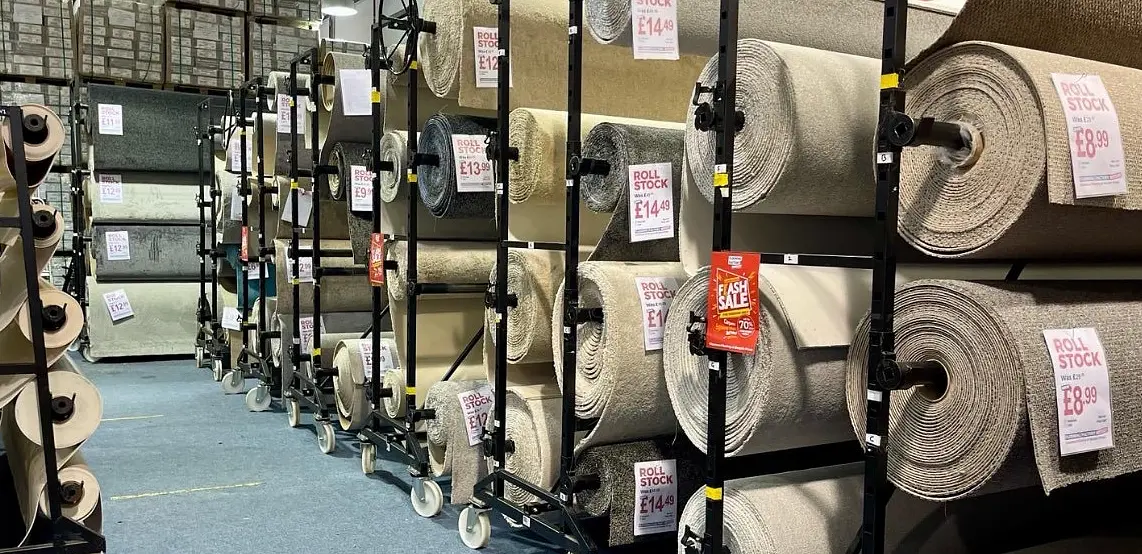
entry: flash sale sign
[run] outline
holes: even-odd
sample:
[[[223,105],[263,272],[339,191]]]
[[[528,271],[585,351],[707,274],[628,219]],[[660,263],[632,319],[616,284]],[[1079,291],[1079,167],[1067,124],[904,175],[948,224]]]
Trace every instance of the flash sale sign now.
[[[1104,83],[1098,75],[1051,74],[1061,102],[1066,120],[1069,137],[1073,177],[1076,198],[1085,198],[1117,195],[1127,193],[1127,182],[1120,126],[1117,114]]]
[[[638,242],[674,238],[674,228],[672,163],[656,163],[654,164],[641,164],[628,166],[630,229],[631,242]]]
[[[1060,452],[1063,456],[1104,449],[1113,448],[1113,424],[1108,369],[1105,352],[1096,330],[1092,328],[1044,330],[1043,334],[1054,369],[1059,426],[1059,438]]]
[[[760,264],[760,253],[716,251],[711,254],[710,277],[707,300],[707,330],[706,343],[708,347],[741,354],[752,354],[756,349],[758,338],[760,309],[758,284]]]

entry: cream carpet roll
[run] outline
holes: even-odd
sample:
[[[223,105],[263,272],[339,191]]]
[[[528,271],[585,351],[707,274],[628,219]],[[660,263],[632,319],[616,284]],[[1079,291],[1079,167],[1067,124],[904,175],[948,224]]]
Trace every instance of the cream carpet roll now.
[[[323,323],[322,328],[323,367],[332,367],[337,341],[358,339],[371,323],[371,312],[340,312],[336,313],[324,312],[321,318]],[[275,330],[281,330],[281,339],[271,339],[270,347],[271,357],[280,370],[281,382],[288,385],[292,377],[294,368],[290,359],[290,347],[293,337],[293,313],[276,313],[272,320]],[[307,362],[303,362],[301,369],[308,375],[312,366]],[[310,347],[308,343],[302,345],[302,353],[306,353]],[[303,313],[299,317],[304,318],[313,317],[312,313]]]
[[[77,448],[90,438],[100,423],[103,411],[103,401],[100,393],[94,384],[80,373],[72,361],[65,356],[52,364],[48,375],[51,398],[70,398],[72,411],[68,416],[53,421],[53,433],[57,449]],[[16,396],[11,413],[15,424],[24,438],[40,448],[43,444],[35,383],[33,379],[25,385]]]
[[[910,89],[908,112],[914,116],[929,116],[941,121],[965,122],[975,139],[969,151],[954,152],[934,147],[912,148],[903,160],[900,191],[900,235],[923,253],[947,258],[1101,258],[1107,256],[1134,256],[1141,252],[1142,188],[1137,182],[1142,172],[1142,135],[1133,131],[1129,123],[1121,127],[1128,190],[1125,195],[1076,200],[1066,119],[1051,74],[1098,75],[1103,81],[1122,123],[1142,119],[1142,103],[1133,102],[1134,91],[1142,84],[1142,71],[999,44],[973,42],[954,45],[923,59],[910,74],[904,85]]]
[[[36,332],[42,332],[48,364],[53,364],[66,354],[66,350],[78,337],[84,326],[84,316],[79,302],[69,295],[57,289],[47,281],[41,279],[39,283],[41,300],[45,310],[58,316],[62,319],[54,325],[46,322],[43,330],[38,331],[32,327],[29,302],[25,299],[14,320],[0,331],[0,361],[8,363],[34,363],[33,338]],[[91,298],[101,298],[93,294]]]
[[[431,386],[424,407],[435,410],[436,417],[426,422],[430,466],[435,477],[451,475],[451,489],[450,504],[466,504],[471,497],[475,484],[488,474],[488,465],[484,460],[481,445],[470,446],[466,429],[467,423],[458,395],[488,386],[485,380],[467,380],[463,381],[441,381]]]
[[[4,249],[0,257],[0,329],[7,327],[16,317],[21,307],[28,298],[28,294],[25,271],[24,242],[18,235]],[[33,222],[39,221],[40,225],[34,231],[35,264],[37,275],[49,264],[63,237],[65,229],[62,213],[46,204],[33,205]]]
[[[645,350],[644,336],[649,315],[643,309],[641,299],[644,292],[639,283],[639,278],[666,278],[668,288],[677,286],[687,279],[681,263],[586,262],[579,265],[580,288],[580,305],[586,309],[602,308],[604,321],[581,323],[578,333],[575,407],[577,416],[584,419],[598,418],[598,422],[576,446],[579,451],[593,445],[632,441],[676,433],[677,426],[665,379],[662,350]],[[559,317],[552,320],[551,331],[556,376],[562,388],[563,349],[562,338],[563,320]],[[562,307],[563,291],[561,287],[554,306]]]
[[[628,50],[608,48],[590,41],[583,41],[583,112],[681,122],[693,87],[694,78],[705,59],[685,57],[680,61],[634,60]],[[495,110],[495,88],[476,87],[474,27],[496,27],[496,7],[479,0],[430,0],[422,6],[422,17],[437,24],[437,33],[423,35],[418,45],[426,82],[437,96],[457,99],[461,107]],[[567,5],[556,0],[530,0],[512,6],[512,39],[511,66],[513,85],[511,106],[547,109],[565,109],[567,101]]]
[[[745,127],[735,138],[734,210],[749,212],[804,215],[871,216],[874,205],[874,145],[878,120],[879,60],[758,40],[741,40],[738,44],[738,107],[745,113]],[[692,112],[687,115],[686,154],[699,189],[708,200],[713,198],[715,134],[696,130]],[[710,59],[698,80],[711,87],[717,79],[717,57]]]
[[[247,176],[257,177],[258,150],[260,142],[263,153],[267,158],[274,157],[266,160],[264,167],[267,176],[272,176],[276,161],[276,147],[277,120],[276,113],[263,112],[260,124],[255,123],[256,113],[252,113],[246,117],[244,126],[246,154],[246,168]],[[241,151],[243,139],[241,133],[244,129],[236,128],[229,136],[227,147],[226,170],[240,175],[242,160],[235,153]]]
[[[509,387],[506,394],[506,417],[505,428],[507,439],[514,442],[514,451],[507,454],[505,468],[512,473],[541,488],[550,489],[558,478],[561,395],[556,385],[519,386]],[[518,504],[525,504],[535,500],[534,496],[508,484],[505,488],[505,498]]]
[[[92,303],[88,311],[87,331],[91,342],[90,355],[96,358],[128,356],[191,355],[198,327],[195,317],[199,291],[198,283],[143,282],[137,283],[100,283],[89,276],[87,286]],[[103,295],[118,290],[124,291],[131,305],[134,316],[112,322]]]
[[[371,141],[372,119],[370,103],[368,115],[352,116],[345,115],[343,98],[347,84],[342,78],[341,70],[361,70],[366,68],[366,58],[360,54],[351,54],[335,52],[327,52],[321,62],[321,72],[323,76],[331,76],[335,80],[333,85],[324,84],[318,86],[320,135],[322,147],[321,158],[328,159],[332,146],[339,142],[352,142],[363,143]],[[385,104],[381,102],[381,116],[383,121]],[[366,93],[371,89],[371,79],[364,84],[368,89]]]
[[[889,440],[889,479],[900,488],[923,499],[944,500],[1034,484],[1038,479],[1046,493],[1074,483],[1110,478],[1139,470],[1142,447],[1134,437],[1142,415],[1129,394],[1113,395],[1113,426],[1118,432],[1113,449],[1060,458],[1055,378],[1042,330],[1095,327],[1104,348],[1111,391],[1133,391],[1141,377],[1131,370],[1141,330],[1122,323],[1142,317],[1142,308],[1129,282],[981,284],[963,281],[925,280],[900,287],[896,296],[896,351],[899,361],[935,360],[945,367],[947,387],[920,387],[893,394]],[[866,316],[856,330],[847,363],[849,412],[855,431],[864,438],[866,372],[869,322]]]
[[[498,370],[506,373],[505,377],[508,387],[530,385],[556,384],[556,379],[554,373],[554,365],[552,361],[528,363],[515,363],[508,361],[505,368],[497,364],[494,336],[496,332],[495,326],[490,326],[488,321],[485,321],[485,330],[482,343],[481,354],[481,360],[484,370],[484,375],[488,382],[494,383]]]
[[[418,152],[438,157],[435,164],[420,165],[417,169],[420,198],[435,218],[458,219],[489,219],[494,217],[494,193],[490,187],[485,191],[461,191],[456,168],[457,155],[454,151],[454,140],[459,134],[479,137],[481,144],[490,132],[495,131],[495,119],[439,114],[429,119],[419,137]],[[486,162],[486,156],[480,155],[478,159]]]
[[[372,407],[366,395],[366,384],[370,379],[372,368],[367,364],[372,358],[372,336],[364,338],[356,338],[340,341],[333,351],[332,366],[337,372],[333,381],[340,426],[343,430],[350,431],[359,429],[364,425]],[[381,355],[380,365],[381,371],[397,368],[395,357],[397,350],[394,333],[381,333]]]
[[[370,286],[365,275],[349,275],[347,276],[323,276],[322,281],[322,312],[353,312],[372,310]],[[274,241],[275,253],[275,267],[278,296],[278,311],[284,313],[295,311],[290,280],[290,275],[293,269],[293,261],[288,256],[290,241],[279,239]],[[312,282],[301,282],[298,286],[300,290],[301,311],[310,313],[313,309],[314,287]],[[321,265],[325,268],[337,268],[360,267],[354,264],[351,256],[329,256],[321,258]],[[350,250],[350,242],[346,240],[321,240],[322,250]],[[298,241],[301,249],[312,248],[312,240]],[[301,254],[302,259],[309,254]]]
[[[553,360],[551,336],[549,329],[552,321],[562,319],[554,315],[556,308],[555,299],[556,291],[563,279],[563,253],[556,251],[510,249],[508,255],[508,292],[516,296],[517,307],[507,309],[507,359],[509,363],[528,363],[549,362]],[[485,328],[494,342],[496,331],[495,306],[486,308]],[[496,269],[492,269],[489,284],[496,284]]]
[[[419,242],[417,246],[417,283],[475,284],[486,283],[488,274],[496,266],[496,251],[494,245],[476,243]],[[404,241],[396,241],[386,245],[386,259],[397,260],[397,269],[386,270],[386,281],[390,295],[394,301],[404,301],[407,293],[406,286],[408,282],[408,243]]]
[[[47,177],[67,137],[62,121],[54,111],[46,106],[38,104],[21,104],[25,124],[31,124],[43,130],[32,133],[25,126],[23,135],[28,187],[33,188],[38,187]],[[16,183],[12,173],[15,162],[13,155],[10,124],[7,120],[0,128],[0,138],[3,142],[3,150],[0,155],[0,193],[15,189]]]
[[[315,198],[312,209],[316,210],[319,204],[321,211],[321,234],[323,239],[346,239],[350,237],[345,207],[343,201],[335,200],[330,196],[326,187],[319,187],[320,204]],[[291,234],[291,224],[283,218],[292,217],[292,206],[287,205],[287,198],[291,195],[289,178],[279,176],[273,179],[278,191],[276,196],[281,216],[277,226],[276,238],[289,238]],[[301,237],[308,238],[312,236],[313,222],[314,216],[312,210],[309,220],[305,222]],[[307,178],[299,178],[299,196],[301,191],[313,192],[312,180]],[[304,216],[303,212],[298,216]]]

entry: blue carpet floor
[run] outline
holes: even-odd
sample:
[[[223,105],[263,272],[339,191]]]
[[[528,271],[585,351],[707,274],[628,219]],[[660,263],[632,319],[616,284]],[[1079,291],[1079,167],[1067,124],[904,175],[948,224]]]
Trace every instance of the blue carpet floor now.
[[[221,553],[469,553],[456,532],[458,509],[448,506],[437,518],[425,519],[414,514],[409,501],[407,471],[397,463],[379,460],[377,471],[369,478],[361,472],[356,440],[341,434],[334,455],[321,454],[307,414],[301,428],[289,429],[283,412],[248,413],[241,395],[225,396],[206,370],[195,369],[191,360],[87,364],[77,359],[82,369],[98,386],[104,398],[104,421],[83,450],[103,489],[105,532],[109,553]],[[495,518],[491,545],[481,552],[522,554],[545,553],[553,551],[529,535],[512,532]]]

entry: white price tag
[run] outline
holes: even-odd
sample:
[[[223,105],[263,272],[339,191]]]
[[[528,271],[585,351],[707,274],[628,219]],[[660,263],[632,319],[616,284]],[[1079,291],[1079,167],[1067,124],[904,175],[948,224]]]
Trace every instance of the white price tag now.
[[[261,267],[260,263],[256,262],[247,262],[248,264],[247,270],[248,276],[248,280],[261,280]]]
[[[1098,75],[1051,74],[1061,102],[1067,125],[1076,198],[1085,198],[1117,195],[1127,193],[1127,179],[1125,172],[1124,154],[1118,116],[1102,80]]]
[[[239,186],[235,186],[232,190],[231,203],[229,213],[229,219],[232,221],[241,221],[242,217],[242,209],[244,202],[244,198],[239,191]]]
[[[303,256],[298,258],[297,263],[297,273],[294,272],[294,265],[292,260],[287,261],[291,275],[291,277],[299,279],[302,282],[313,282],[313,259],[309,256]]]
[[[499,52],[498,41],[498,29],[494,27],[473,27],[474,39],[475,85],[478,88],[496,88],[498,84],[498,56]],[[509,65],[509,87],[513,86],[513,73]]]
[[[679,48],[677,22],[677,9],[676,0],[631,0],[631,22],[633,33],[633,53],[635,59],[679,60]]]
[[[291,97],[287,94],[278,94],[276,106],[277,108],[277,133],[289,135],[291,131],[290,124],[290,104]],[[306,115],[304,107],[299,106],[296,113],[297,129],[299,134],[304,132],[305,127]]]
[[[313,346],[314,324],[314,318],[311,316],[300,318],[299,332],[302,352],[309,352]]]
[[[351,174],[351,203],[350,210],[356,212],[372,212],[373,206],[373,195],[372,191],[373,183],[373,174],[369,172],[365,166],[357,165],[350,166]]]
[[[676,467],[676,460],[657,460],[659,461],[641,462],[634,464],[634,475],[636,488],[634,532],[635,536],[676,531],[677,498]]]
[[[674,297],[679,285],[676,279],[663,277],[637,277],[636,284],[643,314],[644,348],[648,352],[662,349],[665,320]]]
[[[371,86],[371,72],[367,69],[339,69],[339,90],[342,101],[343,115],[348,116],[368,116],[372,115]]]
[[[1095,329],[1091,328],[1044,330],[1043,333],[1054,369],[1059,426],[1059,447],[1062,456],[1105,449],[1114,448],[1111,398],[1107,363],[1105,352]]]
[[[98,104],[98,114],[99,118],[98,131],[100,135],[112,135],[121,136],[124,134],[123,121],[123,111],[121,105],[111,104]]]
[[[104,301],[113,322],[116,322],[125,319],[134,315],[134,313],[124,289],[118,289],[103,294]]]
[[[490,385],[485,385],[471,391],[461,392],[458,396],[463,413],[469,446],[474,446],[480,443],[480,439],[482,435],[494,402],[494,396]]]
[[[221,322],[221,326],[226,329],[237,331],[240,331],[240,313],[238,309],[233,307],[224,307]]]
[[[485,139],[486,135],[469,135],[453,134],[452,139],[454,166],[457,182],[457,191],[462,192],[494,192],[495,188],[490,160],[487,157]]]
[[[115,174],[108,174],[100,173],[99,180],[100,201],[103,203],[110,203],[119,204],[123,203],[123,188],[121,175]]]
[[[308,227],[313,205],[312,193],[306,190],[298,189],[298,213],[301,227]],[[292,208],[293,194],[290,192],[286,194],[286,199],[281,214],[281,220],[288,222],[293,223],[292,214]]]
[[[105,233],[106,251],[107,261],[125,261],[131,259],[130,255],[129,238],[128,231],[124,230],[122,231],[110,231]]]
[[[387,343],[383,342],[380,345],[379,367],[382,371],[390,369],[397,369],[398,366]],[[371,337],[360,343],[359,352],[362,365],[367,374],[370,370],[373,362]]]
[[[672,169],[672,163],[628,165],[629,188],[630,237],[632,242],[674,238],[674,225]]]

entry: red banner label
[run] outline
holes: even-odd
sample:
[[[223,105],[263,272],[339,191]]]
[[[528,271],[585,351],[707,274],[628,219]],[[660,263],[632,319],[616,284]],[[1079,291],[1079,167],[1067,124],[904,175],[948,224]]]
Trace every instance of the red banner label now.
[[[708,296],[706,347],[743,354],[751,354],[755,352],[758,339],[759,321],[759,304],[758,275],[760,264],[760,255],[756,253],[732,252],[712,252]]]
[[[241,229],[241,242],[240,257],[242,261],[248,261],[248,253],[249,231],[248,227],[244,226]]]
[[[369,262],[368,275],[369,283],[374,286],[383,285],[385,280],[384,269],[384,241],[383,234],[377,233],[373,233],[371,237],[369,251]]]

